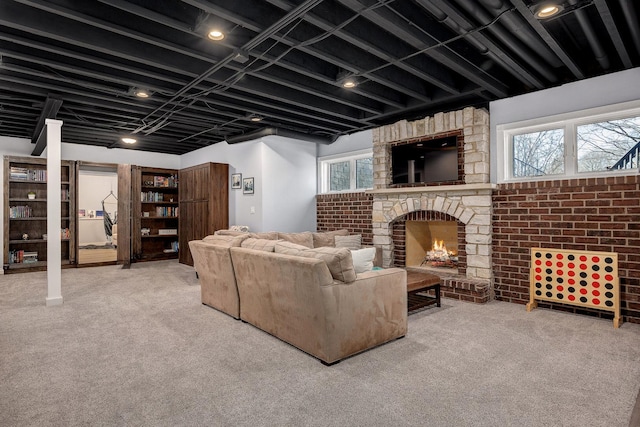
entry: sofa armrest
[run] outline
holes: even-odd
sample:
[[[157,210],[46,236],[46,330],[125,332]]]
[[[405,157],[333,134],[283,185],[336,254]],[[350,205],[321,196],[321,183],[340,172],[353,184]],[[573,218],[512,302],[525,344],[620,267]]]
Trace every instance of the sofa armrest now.
[[[336,281],[331,285],[322,287],[327,330],[332,332],[328,336],[326,353],[329,363],[403,336],[407,334],[407,286],[406,271],[398,268],[370,271],[359,274],[354,282],[344,283]]]
[[[210,306],[230,315],[239,320],[239,299],[235,275],[233,268],[229,247],[222,246],[210,243],[201,240],[189,241],[189,245],[194,261],[194,268],[198,275],[199,281],[201,288],[201,300],[203,304]]]

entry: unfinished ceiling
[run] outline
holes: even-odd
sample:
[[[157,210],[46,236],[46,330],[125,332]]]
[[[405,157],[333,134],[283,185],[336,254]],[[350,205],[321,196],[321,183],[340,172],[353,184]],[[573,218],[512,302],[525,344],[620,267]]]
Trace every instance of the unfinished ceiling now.
[[[43,0],[0,0],[0,135],[37,140],[45,116],[64,120],[62,131],[64,142],[181,154],[225,140],[235,142],[250,137],[277,133],[326,144],[339,136],[389,123],[469,106],[482,107],[494,100],[634,67],[640,66],[640,24],[634,0],[565,0],[559,14],[545,20],[536,19],[533,12],[540,3],[525,0]],[[213,27],[225,33],[222,40],[212,40],[206,36]],[[151,96],[142,99],[134,95],[137,89],[146,89]],[[133,135],[137,144],[124,144],[120,137]],[[355,79],[355,88],[342,87],[346,79]]]

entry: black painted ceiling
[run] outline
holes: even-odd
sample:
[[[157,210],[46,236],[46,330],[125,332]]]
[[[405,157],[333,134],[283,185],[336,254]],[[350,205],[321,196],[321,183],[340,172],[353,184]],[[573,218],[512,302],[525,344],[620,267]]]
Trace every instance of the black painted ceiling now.
[[[482,107],[494,100],[634,67],[640,66],[640,21],[635,0],[565,0],[563,13],[544,22],[533,18],[534,2],[525,0],[84,0],[0,0],[0,135],[37,139],[43,116],[62,119],[64,142],[180,154],[260,129],[329,140],[336,136],[466,106]],[[215,25],[227,34],[223,41],[210,41],[205,34]],[[339,78],[352,75],[359,83],[354,89],[343,89]],[[149,99],[138,99],[131,91],[140,86],[153,92]],[[129,147],[118,140],[124,134],[135,134],[139,143]],[[250,121],[251,116],[262,116],[262,122]]]

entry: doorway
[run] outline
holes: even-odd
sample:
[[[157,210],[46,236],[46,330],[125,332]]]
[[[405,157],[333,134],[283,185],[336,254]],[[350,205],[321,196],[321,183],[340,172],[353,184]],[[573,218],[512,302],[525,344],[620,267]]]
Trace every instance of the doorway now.
[[[77,235],[78,264],[83,266],[92,265],[115,264],[117,260],[118,185],[118,165],[94,164],[79,162],[77,178],[77,217],[78,231]]]

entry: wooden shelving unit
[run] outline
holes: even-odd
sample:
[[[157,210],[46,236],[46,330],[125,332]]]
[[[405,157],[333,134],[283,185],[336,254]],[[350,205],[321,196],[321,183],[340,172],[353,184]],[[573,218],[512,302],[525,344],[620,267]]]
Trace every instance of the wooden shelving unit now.
[[[75,265],[75,240],[72,236],[75,231],[75,169],[70,161],[61,161],[61,235],[44,237],[47,233],[47,179],[46,175],[47,159],[4,156],[4,221],[3,264],[6,273],[47,269],[47,241],[52,238],[61,238],[61,262],[63,266]],[[35,193],[34,198],[29,198],[27,193]]]
[[[132,256],[134,260],[152,260],[178,258],[178,249],[179,209],[178,170],[132,166],[132,195],[133,203],[132,214],[133,218],[132,235]]]

